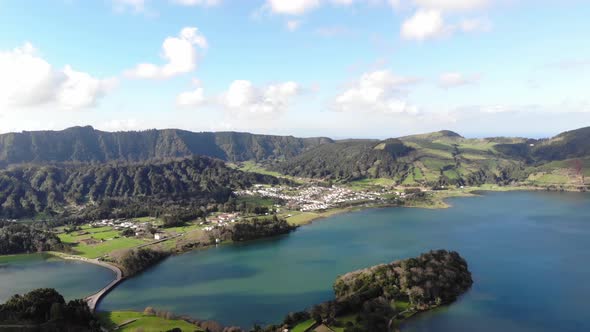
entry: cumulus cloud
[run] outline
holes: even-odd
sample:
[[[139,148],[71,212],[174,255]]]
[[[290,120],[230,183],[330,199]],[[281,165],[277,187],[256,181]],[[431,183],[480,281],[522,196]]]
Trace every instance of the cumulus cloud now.
[[[447,72],[449,73],[444,73],[440,75],[439,80],[439,86],[446,89],[461,86],[474,84],[478,83],[481,77],[479,74],[469,75],[467,76],[461,73],[455,72]]]
[[[196,69],[198,57],[197,48],[204,49],[208,49],[208,44],[207,40],[199,31],[196,27],[186,27],[182,29],[177,37],[169,37],[165,39],[162,45],[162,57],[166,60],[165,64],[160,66],[150,63],[140,63],[134,68],[125,72],[128,77],[143,79],[163,79],[190,72]]]
[[[474,17],[467,18],[451,23],[447,23],[445,18],[449,13],[463,11],[472,11],[481,9],[486,7],[491,2],[488,0],[412,0],[404,3],[416,8],[415,14],[405,20],[402,24],[400,33],[401,37],[407,40],[416,40],[421,41],[445,36],[449,36],[456,32],[464,32],[468,33],[479,32],[486,32],[492,30],[492,23],[488,18]],[[402,5],[402,1],[398,0],[391,0],[391,5],[396,8]]]
[[[295,15],[299,15],[304,13],[309,10],[314,9],[320,6],[321,0],[267,0],[267,5],[270,10],[275,13],[282,14]]]
[[[261,9],[269,11],[276,14],[291,15],[301,15],[305,13],[316,9],[325,4],[329,4],[337,6],[349,6],[359,2],[373,3],[377,3],[382,0],[266,0],[265,5]]]
[[[176,105],[181,108],[196,107],[200,106],[205,104],[206,100],[204,93],[204,89],[201,86],[200,82],[197,80],[193,80],[193,85],[196,87],[192,90],[183,92],[178,95],[176,99]]]
[[[296,83],[291,81],[260,87],[256,87],[250,81],[244,80],[236,80],[231,83],[228,90],[222,95],[221,100],[222,105],[228,110],[253,114],[270,114],[282,112],[288,109],[294,97],[300,93],[300,86]]]
[[[401,37],[407,40],[415,40],[420,41],[449,36],[458,31],[467,33],[484,32],[490,31],[492,27],[492,22],[485,18],[472,18],[461,20],[460,22],[453,24],[446,23],[444,19],[443,14],[440,10],[434,9],[418,9],[414,15],[404,21],[401,28]]]
[[[333,106],[336,111],[357,111],[387,113],[408,113],[413,114],[418,112],[418,108],[406,101],[404,97],[403,88],[418,81],[416,78],[397,76],[392,73],[388,70],[381,70],[363,74],[359,80],[351,87],[336,97]]]
[[[86,73],[74,70],[71,66],[67,65],[61,70],[55,68],[45,60],[38,55],[32,44],[26,42],[23,46],[10,51],[0,51],[0,99],[0,103],[9,106],[35,106],[50,103],[55,103],[62,109],[80,109],[95,106],[100,99],[117,84],[116,79],[97,79]]]
[[[193,90],[184,92],[178,95],[176,101],[177,106],[182,107],[193,107],[201,105],[205,102],[204,91],[202,87],[198,87]]]
[[[449,33],[451,31],[444,21],[441,12],[437,10],[427,9],[429,10],[420,9],[411,17],[402,23],[401,35],[404,39],[413,40],[423,40],[442,36]]]

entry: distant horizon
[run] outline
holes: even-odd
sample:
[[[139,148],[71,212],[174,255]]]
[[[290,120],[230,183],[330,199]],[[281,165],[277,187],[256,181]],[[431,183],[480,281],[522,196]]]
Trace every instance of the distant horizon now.
[[[556,136],[564,132],[590,127],[590,125],[573,128],[568,129],[554,133],[545,135],[530,136],[526,135],[485,135],[471,136],[465,135],[459,131],[448,129],[442,129],[425,132],[418,132],[407,134],[384,136],[334,136],[318,134],[319,135],[303,135],[272,133],[264,133],[252,131],[232,130],[195,130],[171,127],[159,128],[143,128],[124,130],[105,130],[89,125],[76,125],[58,129],[23,130],[19,131],[1,132],[0,135],[15,133],[36,132],[41,132],[45,131],[58,132],[74,128],[79,128],[90,127],[98,131],[114,133],[119,132],[139,132],[153,130],[180,130],[198,133],[217,133],[226,132],[245,133],[257,135],[284,136],[291,136],[299,138],[314,138],[323,137],[338,141],[343,140],[366,139],[381,140],[393,138],[400,138],[406,136],[422,135],[434,133],[442,131],[450,131],[455,133],[466,139],[480,139],[506,137],[511,138],[544,139],[548,139]]]
[[[0,133],[64,128],[87,123],[98,129],[109,131],[167,127],[196,131],[238,131],[280,135],[379,138],[450,129],[468,137],[497,136],[545,137],[590,123],[590,44],[588,40],[590,2],[578,0],[434,0],[128,0],[66,1],[2,0],[0,6]]]

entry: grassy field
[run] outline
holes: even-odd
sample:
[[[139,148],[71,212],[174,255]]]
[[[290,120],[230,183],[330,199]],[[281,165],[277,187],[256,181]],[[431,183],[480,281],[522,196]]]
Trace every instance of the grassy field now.
[[[237,168],[242,171],[256,173],[274,176],[278,177],[282,177],[285,176],[280,173],[272,171],[270,171],[258,164],[254,161],[246,161],[237,165]]]
[[[279,216],[286,218],[287,222],[293,225],[303,225],[311,223],[312,221],[320,218],[324,218],[348,211],[352,211],[354,209],[342,208],[338,208],[334,209],[330,209],[326,211],[320,212],[306,212],[294,211],[284,212],[286,213]],[[291,217],[287,217],[286,214],[291,214]]]
[[[399,301],[395,301],[395,306],[398,311],[404,311],[410,308],[410,304],[409,302]]]
[[[238,201],[238,204],[243,203],[253,206],[257,206],[270,207],[274,206],[275,202],[274,200],[270,198],[266,198],[258,196],[240,196],[237,201]]]
[[[186,223],[185,225],[176,227],[173,227],[162,229],[166,232],[181,233],[185,233],[194,231],[202,228],[202,226],[196,223]]]
[[[551,173],[546,173],[542,172],[531,174],[528,179],[529,182],[533,184],[539,184],[543,185],[552,184],[567,184],[571,182],[569,177],[565,174],[561,174],[556,171]]]
[[[191,332],[196,331],[204,331],[196,326],[183,320],[169,320],[154,316],[147,316],[140,312],[124,311],[118,311],[114,312],[102,312],[98,314],[101,324],[110,329],[114,329],[118,326],[126,322],[133,320],[136,320],[116,331],[130,332],[140,330],[146,332],[155,332],[166,331],[175,328],[179,328],[183,331],[187,331]]]
[[[347,185],[351,190],[368,190],[373,189],[376,187],[390,187],[395,185],[395,180],[387,178],[377,178],[373,179],[365,179],[348,182]]]
[[[76,231],[69,233],[60,233],[58,236],[62,242],[66,243],[71,245],[76,254],[89,258],[97,258],[118,250],[131,248],[145,243],[149,241],[135,238],[128,238],[120,236],[120,232],[109,226],[95,228],[89,225],[83,225],[81,231]],[[96,244],[84,244],[81,240],[92,238],[98,241],[104,241]]]
[[[114,251],[124,249],[132,248],[139,245],[146,243],[147,241],[142,240],[133,238],[118,238],[94,245],[77,244],[73,248],[78,255],[89,258],[97,258],[108,254]]]
[[[316,322],[312,319],[310,319],[301,323],[300,323],[291,329],[291,332],[303,332],[314,324]]]
[[[60,240],[63,242],[72,243],[76,243],[83,239],[93,238],[99,240],[109,240],[114,238],[120,236],[120,232],[112,229],[111,227],[102,227],[103,230],[97,231],[99,229],[89,229],[82,231],[76,231],[69,233],[63,233],[59,234]],[[78,235],[82,232],[86,232],[89,234]]]
[[[287,175],[274,171],[270,171],[254,161],[246,161],[236,164],[228,163],[228,167],[229,166],[242,171],[247,172],[257,173],[267,175],[288,179],[296,183],[301,183],[305,182],[305,179],[294,177]]]

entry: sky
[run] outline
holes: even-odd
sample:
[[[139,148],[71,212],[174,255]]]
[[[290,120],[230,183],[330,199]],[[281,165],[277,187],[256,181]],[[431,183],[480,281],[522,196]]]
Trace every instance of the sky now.
[[[546,137],[565,131],[590,125],[590,0],[89,0],[0,0],[0,131],[57,130],[82,124],[109,131],[178,128],[195,131],[243,131],[267,134],[345,138],[384,138],[449,129],[468,137],[507,136]]]

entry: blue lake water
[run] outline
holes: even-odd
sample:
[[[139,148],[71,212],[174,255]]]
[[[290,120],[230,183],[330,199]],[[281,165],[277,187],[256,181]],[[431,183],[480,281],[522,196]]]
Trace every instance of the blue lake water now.
[[[249,327],[254,323],[273,323],[281,321],[286,314],[332,298],[332,283],[339,274],[376,264],[414,256],[428,250],[442,248],[458,251],[469,263],[475,282],[473,288],[454,305],[420,315],[405,324],[403,331],[509,331],[590,331],[588,313],[590,294],[590,266],[587,262],[590,255],[590,195],[577,193],[510,192],[506,193],[487,193],[479,197],[451,199],[452,208],[440,210],[401,208],[373,209],[335,216],[301,228],[292,234],[273,239],[237,245],[229,245],[172,257],[142,274],[124,282],[108,295],[99,306],[100,310],[143,309],[149,306],[203,319],[215,319],[227,324]]]
[[[0,257],[0,304],[15,294],[22,294],[37,288],[55,288],[68,300],[85,297],[101,289],[116,277],[111,270],[96,265],[75,261],[68,261],[41,254],[24,255]]]

